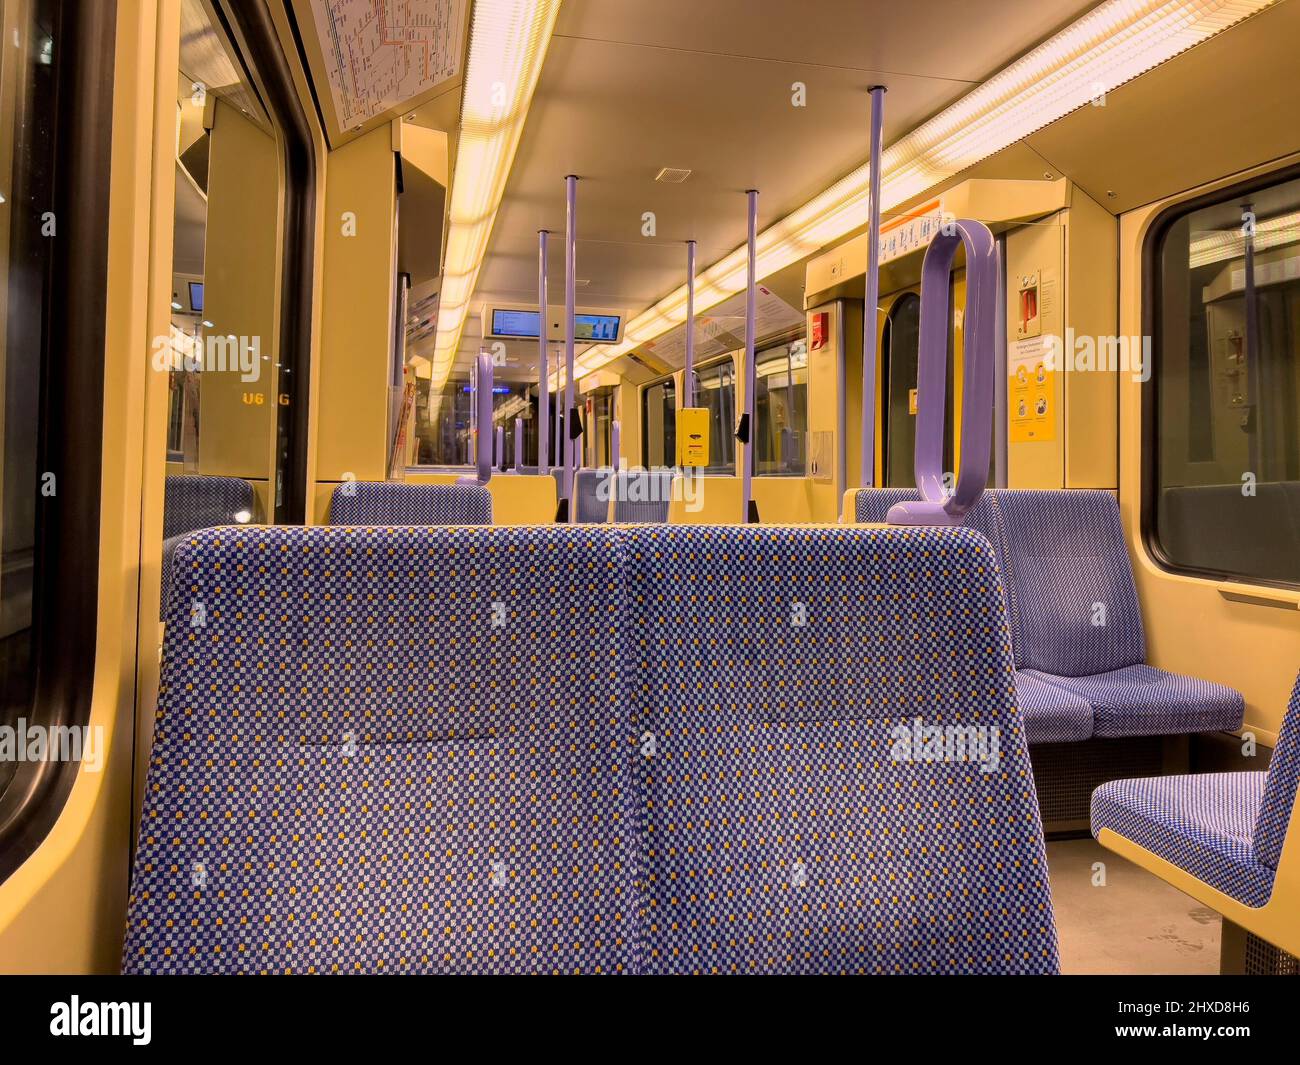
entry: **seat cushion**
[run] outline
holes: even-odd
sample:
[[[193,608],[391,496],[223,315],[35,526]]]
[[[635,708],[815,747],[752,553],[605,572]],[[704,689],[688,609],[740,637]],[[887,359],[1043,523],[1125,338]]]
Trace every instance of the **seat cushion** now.
[[[1259,906],[1269,900],[1275,872],[1257,860],[1252,847],[1252,837],[1265,786],[1266,772],[1185,775],[1112,781],[1096,789],[1091,799],[1091,827],[1094,837],[1105,827],[1154,853],[1215,888],[1250,906]]]
[[[1087,700],[1093,708],[1093,732],[1098,737],[1165,735],[1238,729],[1243,721],[1244,703],[1241,694],[1221,684],[1168,672],[1142,664],[1090,676],[1065,677],[1029,670],[1021,671]]]
[[[394,482],[347,482],[337,486],[332,494],[329,519],[330,525],[373,526],[405,526],[492,525],[492,498],[488,489],[481,484],[429,484]]]
[[[1029,744],[1075,742],[1090,739],[1093,734],[1093,708],[1087,700],[1028,671],[1016,672],[1016,681],[1022,713],[1025,721],[1026,739]]]

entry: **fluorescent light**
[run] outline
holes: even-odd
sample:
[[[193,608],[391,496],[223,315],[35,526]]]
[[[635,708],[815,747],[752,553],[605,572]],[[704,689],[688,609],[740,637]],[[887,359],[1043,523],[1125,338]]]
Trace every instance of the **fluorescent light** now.
[[[1189,266],[1196,267],[1244,256],[1245,238],[1241,226],[1229,229],[1195,233],[1190,243]],[[1300,212],[1295,212],[1256,222],[1254,237],[1254,250],[1258,252],[1300,241]]]
[[[448,234],[435,340],[432,357],[431,396],[443,388],[451,372],[468,312],[471,298],[558,13],[561,0],[475,0],[455,168],[452,179]]]
[[[1272,0],[1107,0],[886,150],[882,157],[881,209],[891,210],[1125,83],[1276,2]],[[760,234],[757,241],[758,277],[766,277],[839,240],[867,223],[869,166],[865,164]],[[684,285],[627,323],[621,344],[586,351],[575,363],[575,378],[580,378],[685,321],[686,290]],[[697,277],[695,306],[698,313],[741,291],[745,285],[746,253],[743,245]],[[563,385],[562,370],[556,370],[553,388]]]

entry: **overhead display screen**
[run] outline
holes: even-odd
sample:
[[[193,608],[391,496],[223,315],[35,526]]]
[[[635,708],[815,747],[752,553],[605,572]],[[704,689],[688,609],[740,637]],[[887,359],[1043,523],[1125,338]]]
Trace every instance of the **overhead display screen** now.
[[[538,335],[538,311],[532,310],[501,308],[492,308],[490,336],[517,339],[536,339]],[[620,315],[577,313],[575,317],[575,340],[587,343],[616,343],[619,335]]]

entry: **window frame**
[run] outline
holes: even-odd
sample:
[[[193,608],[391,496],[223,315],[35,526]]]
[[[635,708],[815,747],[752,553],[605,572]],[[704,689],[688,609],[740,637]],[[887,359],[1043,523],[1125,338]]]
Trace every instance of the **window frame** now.
[[[1161,354],[1161,326],[1163,318],[1160,263],[1162,248],[1170,230],[1178,221],[1200,210],[1220,205],[1259,191],[1300,179],[1300,163],[1295,163],[1235,182],[1218,186],[1206,192],[1169,204],[1153,218],[1143,239],[1140,272],[1141,296],[1141,323],[1143,335],[1151,337],[1152,372],[1140,388],[1139,408],[1140,412],[1139,538],[1148,556],[1163,572],[1219,583],[1225,582],[1293,591],[1300,590],[1300,582],[1279,580],[1178,564],[1168,556],[1160,541],[1156,524],[1160,440],[1158,428],[1158,384]]]

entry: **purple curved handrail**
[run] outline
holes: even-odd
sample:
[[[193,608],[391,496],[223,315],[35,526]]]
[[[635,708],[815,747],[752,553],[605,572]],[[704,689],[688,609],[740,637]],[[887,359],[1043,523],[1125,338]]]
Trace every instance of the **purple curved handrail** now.
[[[472,430],[477,474],[458,478],[458,483],[476,484],[486,484],[491,480],[493,468],[492,441],[493,364],[490,352],[480,352],[477,356],[472,384],[473,396],[472,414],[473,418]]]
[[[997,248],[990,230],[979,221],[960,219],[943,227],[930,244],[924,259],[921,292],[915,467],[916,485],[923,498],[919,501],[897,503],[888,510],[886,521],[895,525],[958,525],[981,495],[987,483],[991,446],[993,408],[995,325],[997,290]],[[953,493],[946,492],[942,470],[945,420],[948,332],[952,316],[949,277],[958,244],[964,245],[966,254],[966,305],[964,323],[963,388],[959,473]]]

